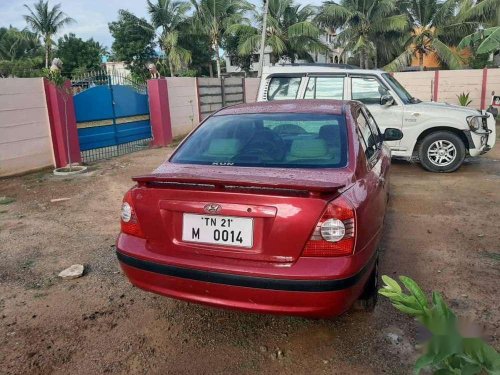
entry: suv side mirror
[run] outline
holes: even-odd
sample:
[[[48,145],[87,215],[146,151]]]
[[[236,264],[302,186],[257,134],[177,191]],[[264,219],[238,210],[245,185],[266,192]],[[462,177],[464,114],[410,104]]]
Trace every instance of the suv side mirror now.
[[[394,104],[394,98],[390,95],[386,94],[388,95],[382,95],[380,98],[380,105],[386,106],[390,106]]]
[[[403,137],[403,133],[400,129],[394,128],[386,128],[384,132],[383,137],[384,141],[397,141],[402,139]]]

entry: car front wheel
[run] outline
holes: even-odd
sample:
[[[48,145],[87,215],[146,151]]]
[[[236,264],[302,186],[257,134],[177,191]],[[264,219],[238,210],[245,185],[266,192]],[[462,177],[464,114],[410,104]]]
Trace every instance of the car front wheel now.
[[[419,157],[421,165],[427,170],[433,172],[439,172],[446,173],[453,172],[461,166],[464,160],[466,151],[465,145],[461,138],[452,132],[444,131],[439,131],[427,135],[422,142],[419,149]]]

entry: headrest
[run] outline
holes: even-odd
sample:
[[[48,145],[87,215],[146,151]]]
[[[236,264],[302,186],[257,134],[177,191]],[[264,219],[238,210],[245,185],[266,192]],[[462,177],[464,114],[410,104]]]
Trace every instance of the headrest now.
[[[294,158],[309,159],[320,158],[326,156],[328,153],[328,149],[325,140],[321,139],[299,139],[293,141],[291,145],[290,154],[289,155]]]

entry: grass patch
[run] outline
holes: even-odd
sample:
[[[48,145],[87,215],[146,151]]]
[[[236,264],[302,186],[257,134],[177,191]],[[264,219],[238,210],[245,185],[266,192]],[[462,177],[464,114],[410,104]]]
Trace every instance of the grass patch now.
[[[10,197],[2,196],[4,197],[0,197],[0,205],[5,205],[10,204],[16,201],[14,198]]]
[[[498,261],[500,261],[500,253],[483,252],[483,255],[488,258]]]

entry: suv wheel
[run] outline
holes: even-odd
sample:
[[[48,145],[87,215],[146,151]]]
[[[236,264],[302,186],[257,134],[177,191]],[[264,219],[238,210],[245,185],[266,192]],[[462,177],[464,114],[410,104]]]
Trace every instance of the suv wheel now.
[[[464,144],[460,137],[451,132],[445,131],[439,131],[427,135],[422,142],[419,149],[419,158],[422,165],[426,170],[433,172],[452,172],[458,169],[462,164],[465,157],[466,149]]]
[[[360,297],[356,302],[354,306],[356,310],[363,310],[368,312],[372,312],[375,308],[378,299],[379,279],[378,254],[374,267],[370,276],[366,283],[363,291]]]

